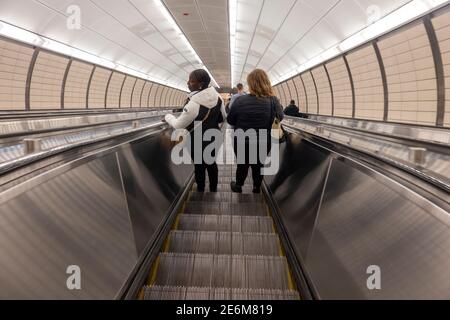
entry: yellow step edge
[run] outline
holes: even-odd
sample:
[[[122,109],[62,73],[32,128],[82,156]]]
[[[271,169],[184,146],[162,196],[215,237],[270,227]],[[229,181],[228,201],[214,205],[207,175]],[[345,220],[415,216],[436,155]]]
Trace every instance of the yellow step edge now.
[[[138,295],[137,300],[144,300],[145,295],[144,294],[144,290],[145,289],[141,288]]]
[[[288,264],[286,264],[286,269],[288,281],[288,288],[291,290],[297,290],[295,285],[294,282],[290,268]]]
[[[296,288],[292,275],[289,265],[290,264],[286,264],[286,269],[288,284],[288,288],[291,290],[296,290]],[[271,211],[265,200],[264,202],[266,207],[267,214],[271,217],[272,221],[272,228],[274,233],[278,235],[273,218]],[[279,255],[282,257],[286,257],[285,251],[282,245],[280,240],[278,240]]]
[[[147,283],[148,286],[152,286],[156,282],[156,278],[159,265],[160,259],[160,257],[159,254],[156,260],[151,269]]]
[[[158,269],[160,260],[160,256],[158,254],[158,256],[151,268],[151,269],[147,282],[147,286],[151,286],[155,283]],[[165,240],[163,246],[162,252],[168,252],[168,251],[170,247],[170,235],[168,235]],[[179,214],[176,219],[174,224],[172,228],[172,230],[177,230],[178,228],[180,218],[180,214]],[[183,213],[185,209],[186,205],[190,198],[191,195],[190,192],[187,198],[183,203],[181,210],[181,213]],[[141,288],[142,293],[143,295],[143,292]]]
[[[178,230],[180,221],[180,216],[179,214],[176,218],[175,222],[173,226],[172,230]]]
[[[163,247],[162,252],[166,252],[165,253],[169,252],[170,245],[171,241],[171,239],[170,232],[169,234],[166,238],[164,242],[164,243]]]

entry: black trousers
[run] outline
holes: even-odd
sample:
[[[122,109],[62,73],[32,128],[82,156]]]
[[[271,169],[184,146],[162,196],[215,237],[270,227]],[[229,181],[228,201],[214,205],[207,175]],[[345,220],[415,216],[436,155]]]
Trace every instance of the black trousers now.
[[[191,142],[190,149],[191,157],[194,162],[195,166],[195,179],[197,186],[197,190],[201,191],[205,191],[206,179],[206,172],[208,173],[210,189],[210,191],[216,191],[218,184],[218,167],[216,161],[212,164],[208,164],[204,162],[203,155],[201,158],[202,163],[195,164],[195,160],[194,151],[195,150],[193,137],[191,137]],[[202,155],[205,149],[211,142],[202,142]],[[215,150],[212,155],[215,159],[216,155]]]
[[[240,144],[235,137],[234,142],[234,151],[237,158],[236,183],[237,185],[241,186],[245,185],[245,181],[247,178],[249,169],[251,168],[253,181],[253,186],[258,188],[262,186],[263,177],[260,170],[264,167],[265,158],[270,151],[271,145],[271,141],[264,141],[267,147],[267,153],[262,158],[260,155],[260,143],[259,139],[255,142],[252,143],[248,141],[244,144]],[[245,149],[245,157],[241,154],[238,153]],[[257,152],[257,155],[250,155],[250,152]],[[244,164],[239,160],[243,160],[245,159]]]
[[[205,189],[206,179],[206,171],[208,172],[210,188],[211,192],[217,190],[218,180],[218,167],[216,163],[209,165],[208,165],[204,163],[202,164],[196,164],[195,167],[195,178],[197,185],[198,190],[200,191]]]

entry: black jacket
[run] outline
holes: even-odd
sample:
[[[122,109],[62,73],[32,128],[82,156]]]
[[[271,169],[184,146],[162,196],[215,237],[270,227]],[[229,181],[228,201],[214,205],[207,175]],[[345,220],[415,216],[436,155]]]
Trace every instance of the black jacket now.
[[[285,115],[293,117],[301,117],[301,114],[299,112],[299,108],[295,105],[289,105],[289,106],[285,108],[284,113]]]
[[[245,95],[240,97],[234,102],[227,119],[228,123],[236,129],[241,129],[245,130],[250,129],[270,129],[274,120],[275,115],[272,111],[271,98],[259,98],[253,95]],[[284,119],[283,109],[277,97],[273,97],[276,107],[276,112],[280,120]]]

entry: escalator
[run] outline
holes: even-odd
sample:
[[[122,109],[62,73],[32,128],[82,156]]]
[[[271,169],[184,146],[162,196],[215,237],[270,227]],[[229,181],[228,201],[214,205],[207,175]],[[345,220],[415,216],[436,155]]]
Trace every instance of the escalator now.
[[[151,115],[145,123],[126,120],[127,132],[120,134],[103,136],[103,140],[61,145],[52,136],[67,133],[56,131],[40,136],[43,152],[24,156],[17,154],[14,165],[0,175],[0,299],[146,299],[151,300],[192,299],[249,300],[368,299],[450,299],[448,273],[450,266],[450,205],[447,182],[449,163],[448,145],[374,135],[367,139],[367,132],[345,133],[341,128],[323,127],[314,123],[286,123],[289,138],[280,147],[280,167],[276,175],[264,177],[263,194],[253,194],[249,178],[242,194],[231,193],[230,186],[235,170],[233,165],[219,167],[219,187],[217,193],[198,193],[193,185],[193,166],[188,164],[175,165],[171,159],[171,149],[167,143],[166,125]],[[369,267],[381,269],[382,290],[370,290],[367,285]],[[71,276],[67,271],[73,265],[81,269],[81,290],[68,290],[67,281]],[[423,163],[408,162],[408,148],[415,146],[428,149]],[[420,134],[422,128],[408,128]],[[85,128],[96,132],[97,127]],[[391,161],[384,159],[392,153]]]
[[[242,195],[232,193],[229,185],[233,176],[233,165],[219,167],[219,185],[217,193],[198,193],[192,188],[160,253],[152,267],[145,287],[141,291],[138,298],[148,300],[208,300],[212,299],[227,300],[296,300],[300,298],[295,286],[287,260],[264,197],[260,194],[253,194],[250,186],[244,186]]]

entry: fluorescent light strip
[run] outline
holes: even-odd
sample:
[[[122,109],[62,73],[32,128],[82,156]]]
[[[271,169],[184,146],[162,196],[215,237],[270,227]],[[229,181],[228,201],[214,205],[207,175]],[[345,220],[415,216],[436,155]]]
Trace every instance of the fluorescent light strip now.
[[[175,85],[136,70],[100,57],[51,39],[39,35],[12,25],[2,21],[0,21],[0,35],[12,39],[35,46],[64,55],[68,56],[87,62],[128,74],[160,84],[169,86],[187,92],[186,87]]]
[[[153,1],[158,8],[166,19],[170,24],[172,28],[176,31],[177,35],[182,39],[185,44],[189,49],[194,56],[198,64],[200,64],[203,69],[208,72],[208,73],[212,80],[219,89],[220,87],[212,75],[190,43],[175,20],[174,19],[172,15],[168,10],[164,3],[160,0],[153,0]]]
[[[229,0],[229,16],[230,22],[229,20],[230,34],[230,52],[231,74],[231,88],[233,88],[235,84],[235,68],[236,58],[235,54],[236,48],[236,41],[237,19],[237,4],[238,0]]]
[[[448,0],[414,0],[396,10],[370,25],[336,45],[330,48],[301,65],[295,70],[288,73],[279,78],[274,85],[276,85],[294,76],[310,69],[331,59],[351,50],[380,36],[396,29],[409,22],[410,22],[423,15],[430,12],[448,2]]]

